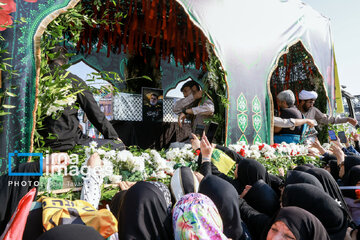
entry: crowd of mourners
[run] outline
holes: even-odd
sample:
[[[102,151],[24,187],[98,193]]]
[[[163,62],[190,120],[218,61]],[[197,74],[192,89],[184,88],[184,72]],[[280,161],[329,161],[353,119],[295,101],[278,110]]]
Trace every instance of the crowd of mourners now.
[[[55,219],[53,215],[45,227],[43,212],[47,203],[42,202],[42,207],[34,208],[30,211],[24,229],[23,239],[87,239],[216,239],[318,239],[359,239],[358,227],[360,223],[360,189],[351,189],[341,190],[340,187],[360,185],[360,160],[359,135],[353,134],[354,146],[348,142],[345,147],[338,141],[334,141],[329,151],[325,150],[317,140],[313,145],[310,154],[320,154],[325,168],[319,168],[309,164],[298,166],[288,171],[285,177],[276,176],[268,173],[264,166],[255,159],[244,158],[239,154],[223,146],[211,144],[204,135],[201,140],[195,137],[191,140],[193,148],[200,152],[198,159],[198,169],[194,172],[188,167],[178,168],[174,173],[169,187],[162,183],[153,181],[127,182],[120,182],[121,191],[114,196],[108,209],[108,215],[102,212],[97,215],[101,193],[102,178],[95,168],[103,163],[98,154],[93,154],[88,161],[89,169],[89,176],[84,182],[80,198],[91,207],[91,224],[85,223],[89,216],[68,207],[67,214],[72,217]],[[8,181],[30,181],[39,178],[34,176],[11,176],[3,175],[1,179],[1,193],[0,230],[6,233],[6,227],[20,200],[32,187],[8,185]],[[221,150],[236,162],[235,177],[231,178],[220,172],[210,160],[214,148]],[[39,163],[22,163],[13,171],[24,172],[39,172]],[[53,163],[53,167],[67,163],[61,160]],[[108,229],[115,229],[110,236]],[[110,221],[113,217],[117,221]]]

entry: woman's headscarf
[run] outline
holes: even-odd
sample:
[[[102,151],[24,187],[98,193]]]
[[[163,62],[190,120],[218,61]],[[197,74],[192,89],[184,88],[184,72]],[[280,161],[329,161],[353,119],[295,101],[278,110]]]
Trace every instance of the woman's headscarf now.
[[[295,171],[289,170],[287,173],[286,177],[285,184],[286,185],[301,183],[307,183],[315,186],[322,190],[324,190],[322,185],[317,178],[312,175],[308,173],[299,171]]]
[[[330,168],[330,173],[335,180],[338,180],[339,178],[339,168],[337,164],[337,160],[330,160],[328,163],[328,164]]]
[[[176,170],[175,170],[174,174],[171,179],[170,188],[171,186],[171,191],[176,201],[177,201],[184,195],[189,193],[193,193],[198,191],[199,183],[191,168],[187,167],[181,167]]]
[[[267,172],[264,166],[259,162],[255,160],[251,159],[244,159],[238,162],[238,169],[237,173],[238,177],[237,179],[242,187],[243,188],[247,185],[253,185],[256,181],[260,180],[264,180],[268,185],[270,182],[269,177]]]
[[[344,239],[347,229],[348,223],[345,210],[341,207],[339,203],[323,191],[319,191],[319,188],[309,184],[305,183],[301,183],[297,184],[292,184],[285,187],[282,198],[282,202],[283,206],[296,206],[304,209],[308,211],[317,217],[321,222],[327,231],[331,239]]]
[[[308,170],[315,167],[314,165],[310,164],[302,164],[304,165],[300,165],[294,168],[293,170],[306,172]]]
[[[273,222],[274,223],[278,221],[282,221],[289,229],[293,234],[297,240],[326,240],[330,239],[323,225],[314,215],[307,211],[301,208],[297,207],[285,207],[281,208]]]
[[[341,206],[345,209],[348,214],[349,218],[350,221],[351,219],[351,215],[348,209],[342,193],[337,183],[330,173],[324,169],[318,168],[312,168],[306,172],[316,177],[322,185],[325,192],[329,194],[332,198],[341,202]]]
[[[349,186],[355,186],[360,180],[360,165],[355,165],[357,166],[353,166],[350,170],[349,173],[349,178],[348,180]]]
[[[200,239],[209,239],[224,240],[229,239],[222,233],[223,227],[222,220],[218,211],[215,205],[210,198],[202,194],[198,193],[189,193],[180,198],[180,199],[175,205],[173,209],[172,220],[175,240]]]
[[[267,215],[271,217],[279,210],[280,206],[280,204],[278,196],[272,188],[262,180],[258,180],[252,187],[245,196],[244,198],[248,204],[256,210]]]
[[[224,180],[219,177],[213,175],[209,175],[202,180],[199,187],[199,192],[209,197],[215,204],[219,212],[223,222],[224,228],[223,232],[228,238],[232,238],[234,240],[240,239],[243,234],[242,222],[240,214],[238,198],[238,194],[235,188],[228,182]]]
[[[171,199],[171,195],[170,191],[167,186],[163,183],[154,181],[149,181],[149,183],[154,185],[162,192],[165,199],[168,211],[168,213],[171,213],[172,203]]]
[[[63,224],[65,225],[60,225],[51,229],[48,231],[42,234],[38,239],[39,240],[76,240],[80,239],[93,240],[104,240],[104,238],[92,227],[79,224]]]
[[[351,168],[357,165],[360,165],[360,157],[353,155],[349,156],[347,156],[345,157],[344,166],[345,173],[343,177],[342,178],[344,185],[349,185],[348,179],[349,177],[349,173]]]
[[[119,239],[172,239],[171,214],[168,210],[169,204],[166,200],[163,191],[158,188],[158,186],[150,182],[142,182],[138,182],[128,190],[124,197],[120,211],[118,220]]]
[[[114,195],[110,204],[110,209],[114,216],[118,219],[119,217],[119,212],[121,208],[122,203],[125,195],[127,191],[128,190],[123,190]]]
[[[347,186],[355,186],[360,179],[360,165],[355,165],[357,166],[354,166],[350,169],[346,183]],[[355,192],[356,191],[352,189],[350,190],[344,190],[344,196],[355,199],[357,198]]]

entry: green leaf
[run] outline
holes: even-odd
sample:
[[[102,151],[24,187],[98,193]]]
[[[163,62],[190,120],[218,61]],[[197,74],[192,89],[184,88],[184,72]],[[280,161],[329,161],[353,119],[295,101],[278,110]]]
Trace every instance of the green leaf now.
[[[153,80],[149,77],[144,75],[144,76],[141,77],[151,81]]]
[[[6,92],[6,95],[12,97],[16,97],[17,95],[13,93],[9,92]]]
[[[4,105],[6,104],[2,105],[2,107],[9,109],[15,108],[17,106],[11,105]]]
[[[0,116],[3,116],[11,114],[12,113],[8,112],[0,111]]]

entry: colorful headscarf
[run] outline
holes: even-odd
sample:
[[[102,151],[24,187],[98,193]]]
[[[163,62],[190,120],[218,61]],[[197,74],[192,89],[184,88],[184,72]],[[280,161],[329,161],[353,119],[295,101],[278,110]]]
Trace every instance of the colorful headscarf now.
[[[186,239],[208,239],[217,240],[228,239],[223,233],[223,226],[221,218],[219,213],[215,205],[210,198],[202,194],[198,193],[191,193],[186,195],[185,195],[178,201],[174,207],[172,216],[173,220],[173,224],[174,234],[175,240]]]

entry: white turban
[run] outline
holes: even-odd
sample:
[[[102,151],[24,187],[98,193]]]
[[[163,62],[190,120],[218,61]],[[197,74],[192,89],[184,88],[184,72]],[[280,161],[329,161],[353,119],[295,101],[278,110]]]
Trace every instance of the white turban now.
[[[318,95],[315,91],[310,91],[302,90],[299,94],[299,99],[302,100],[317,99]]]

